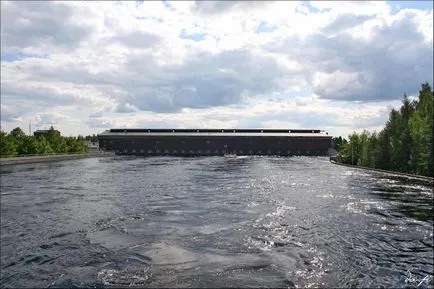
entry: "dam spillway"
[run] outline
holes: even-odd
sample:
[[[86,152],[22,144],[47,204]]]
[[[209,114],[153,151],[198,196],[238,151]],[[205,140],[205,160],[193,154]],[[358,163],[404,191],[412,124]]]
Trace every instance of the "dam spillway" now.
[[[101,150],[114,152],[119,155],[160,156],[164,155],[179,156],[217,156],[226,154],[247,155],[268,155],[291,156],[295,155],[316,156],[326,156],[331,145],[331,136],[319,129],[109,129],[98,135],[99,146]]]

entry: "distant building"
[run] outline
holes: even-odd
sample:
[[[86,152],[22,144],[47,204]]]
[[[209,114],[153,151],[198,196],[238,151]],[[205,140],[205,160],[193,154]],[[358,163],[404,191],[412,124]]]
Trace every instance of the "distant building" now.
[[[51,130],[37,130],[33,133],[34,135],[34,137],[39,137],[47,135],[47,133]],[[55,134],[56,134],[60,135],[60,131],[56,130],[53,130]]]
[[[87,142],[86,140],[88,148],[92,150],[99,150],[99,146],[98,141],[94,142],[90,140],[88,140]]]
[[[119,155],[132,155],[155,156],[165,155],[182,156],[257,155],[297,156],[301,155],[312,156],[328,156],[328,150],[331,145],[332,137],[317,129],[128,129],[110,129],[98,135],[100,150],[114,152]]]

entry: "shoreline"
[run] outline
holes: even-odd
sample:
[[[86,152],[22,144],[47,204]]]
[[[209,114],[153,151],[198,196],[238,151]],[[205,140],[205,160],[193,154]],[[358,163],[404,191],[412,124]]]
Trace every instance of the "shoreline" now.
[[[374,171],[389,174],[391,174],[403,176],[408,178],[412,178],[419,179],[426,181],[434,182],[434,178],[426,176],[418,175],[411,174],[393,171],[378,169],[353,165],[340,163],[333,160],[330,160],[331,163],[338,165],[354,168],[359,169]]]
[[[6,158],[0,158],[0,166],[4,166],[24,164],[35,163],[51,162],[69,160],[80,159],[84,158],[101,157],[112,156],[115,154],[104,152],[89,152],[91,153],[75,154],[67,154],[51,155],[29,156],[12,157]]]

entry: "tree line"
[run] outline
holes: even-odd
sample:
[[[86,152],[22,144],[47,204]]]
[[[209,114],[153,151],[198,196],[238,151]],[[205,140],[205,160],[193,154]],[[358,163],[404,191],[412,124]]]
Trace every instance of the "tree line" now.
[[[51,127],[47,132],[39,136],[34,136],[26,135],[21,128],[17,127],[9,133],[0,130],[0,156],[4,157],[22,155],[36,155],[53,154],[76,153],[85,153],[89,151],[84,137],[80,136],[76,137],[65,137],[60,135],[60,132]]]
[[[417,99],[411,100],[405,95],[399,110],[392,109],[384,129],[379,132],[375,132],[371,133],[365,130],[361,134],[355,133],[351,134],[348,141],[333,139],[333,143],[335,146],[339,143],[340,149],[339,161],[348,164],[421,175],[434,177],[433,166],[433,110],[434,94],[430,86],[426,81],[422,86]]]

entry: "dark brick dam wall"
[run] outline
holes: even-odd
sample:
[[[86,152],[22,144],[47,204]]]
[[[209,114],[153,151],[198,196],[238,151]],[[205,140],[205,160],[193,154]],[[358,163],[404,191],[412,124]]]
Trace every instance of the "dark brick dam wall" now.
[[[155,156],[167,155],[176,156],[208,156],[223,155],[226,153],[241,155],[277,155],[286,156],[299,155],[326,156],[331,143],[331,136],[326,135],[314,130],[310,131],[284,130],[279,131],[273,130],[247,131],[231,130],[220,130],[216,131],[204,130],[179,131],[173,130],[164,131],[146,130],[141,131],[137,130],[112,130],[106,131],[98,136],[100,149],[107,151],[112,151],[119,155],[132,155]]]

